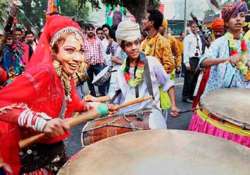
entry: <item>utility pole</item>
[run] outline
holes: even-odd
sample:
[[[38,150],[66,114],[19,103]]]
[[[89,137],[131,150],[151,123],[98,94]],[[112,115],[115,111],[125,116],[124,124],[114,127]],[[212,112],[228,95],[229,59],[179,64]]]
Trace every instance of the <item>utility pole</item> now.
[[[186,36],[187,22],[187,0],[184,0],[184,33]]]

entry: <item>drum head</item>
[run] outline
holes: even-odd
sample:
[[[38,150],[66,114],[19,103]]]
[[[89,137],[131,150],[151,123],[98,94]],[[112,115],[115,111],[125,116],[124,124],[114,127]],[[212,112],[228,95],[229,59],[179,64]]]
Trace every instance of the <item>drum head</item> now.
[[[59,171],[58,175],[80,175],[84,174],[89,175],[170,175],[220,175],[224,174],[229,175],[249,175],[250,169],[249,165],[250,159],[250,149],[226,140],[203,134],[188,131],[166,130],[150,130],[146,131],[140,131],[128,133],[110,138],[93,144],[83,149],[64,165],[64,167]]]
[[[250,89],[245,89],[234,88],[230,89],[220,89],[207,94],[206,96],[201,99],[201,107],[204,108],[214,115],[219,118],[227,121],[231,123],[235,124],[244,128],[250,129]]]
[[[92,82],[94,84],[96,84],[97,80],[98,81],[103,77],[104,77],[105,74],[109,71],[110,67],[108,66],[107,65],[104,69],[95,76]]]

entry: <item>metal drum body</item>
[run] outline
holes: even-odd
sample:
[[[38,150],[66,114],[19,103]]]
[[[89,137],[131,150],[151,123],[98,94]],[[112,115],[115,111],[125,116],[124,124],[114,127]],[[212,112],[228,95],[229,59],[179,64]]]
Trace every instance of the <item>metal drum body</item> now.
[[[250,89],[231,88],[229,89],[221,89],[213,91],[209,93],[201,99],[200,105],[200,109],[196,111],[193,115],[192,119],[189,126],[189,130],[206,133],[212,135],[224,138],[228,140],[231,140],[243,145],[250,147]]]
[[[84,174],[89,175],[173,175],[249,175],[250,169],[249,163],[250,161],[250,149],[247,148],[235,143],[226,141],[222,139],[207,135],[193,132],[170,130],[150,130],[144,131],[132,132],[106,139],[86,147],[70,159],[59,172],[58,175],[80,175]]]
[[[149,128],[149,119],[150,111],[141,111],[143,112],[118,115],[109,116],[107,117],[98,119],[88,122],[85,126],[82,131],[81,137],[82,145],[85,146],[91,144],[100,140],[127,132],[142,130],[148,130]]]

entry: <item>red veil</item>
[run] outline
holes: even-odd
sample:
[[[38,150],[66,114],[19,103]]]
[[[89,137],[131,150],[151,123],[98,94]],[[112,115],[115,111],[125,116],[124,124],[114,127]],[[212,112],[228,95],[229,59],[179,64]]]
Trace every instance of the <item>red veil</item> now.
[[[69,27],[74,28],[80,31],[79,25],[67,17],[56,15],[48,17],[37,47],[26,68],[25,72],[14,80],[11,84],[3,88],[0,92],[0,121],[6,121],[4,122],[0,122],[0,137],[5,138],[4,143],[1,143],[0,152],[0,156],[2,156],[5,162],[11,165],[12,169],[14,170],[14,174],[18,174],[20,165],[19,162],[18,152],[19,150],[17,142],[23,134],[21,133],[17,124],[17,120],[20,113],[23,109],[18,107],[10,106],[14,104],[24,104],[34,111],[39,112],[43,112],[55,119],[58,116],[60,112],[64,96],[64,91],[60,79],[56,73],[52,64],[52,57],[50,43],[54,35],[63,28]],[[69,102],[65,115],[65,117],[70,117],[73,111],[83,111],[83,104],[76,95],[75,88],[72,88],[72,102]],[[46,142],[46,143],[55,142],[64,139],[60,137]],[[2,109],[8,105],[10,109]],[[72,86],[74,86],[73,81],[72,82]]]

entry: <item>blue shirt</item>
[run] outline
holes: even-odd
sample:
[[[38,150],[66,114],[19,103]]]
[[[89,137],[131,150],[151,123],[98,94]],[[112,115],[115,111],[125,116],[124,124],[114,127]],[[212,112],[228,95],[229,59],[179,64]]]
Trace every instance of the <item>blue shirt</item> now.
[[[240,71],[238,70],[229,63],[222,63],[220,64],[211,66],[210,74],[208,82],[205,89],[204,94],[205,94],[211,91],[221,88],[229,88],[233,87],[238,88],[250,88],[250,81],[246,81]],[[202,63],[205,59],[209,58],[218,59],[224,59],[229,57],[230,56],[229,51],[229,42],[227,36],[224,35],[213,42],[210,47],[200,59],[200,63]],[[242,52],[241,51],[241,42],[240,40],[236,40],[236,44],[238,49],[238,53]],[[250,44],[248,41],[248,48],[250,48]],[[250,53],[248,49],[249,55]]]

